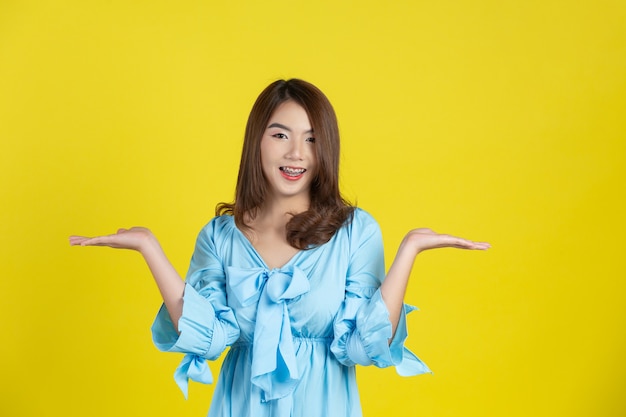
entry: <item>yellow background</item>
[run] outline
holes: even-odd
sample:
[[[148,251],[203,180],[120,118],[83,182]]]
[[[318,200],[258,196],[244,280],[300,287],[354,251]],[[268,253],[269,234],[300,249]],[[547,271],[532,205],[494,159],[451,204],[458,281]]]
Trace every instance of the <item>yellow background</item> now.
[[[215,203],[232,200],[245,121],[256,95],[273,79],[298,76],[317,84],[335,104],[343,137],[341,184],[347,197],[376,216],[384,233],[388,264],[406,230],[423,226],[493,243],[489,253],[444,250],[422,254],[416,263],[406,300],[422,308],[411,316],[409,345],[433,370],[435,375],[401,379],[392,369],[358,369],[365,416],[626,416],[625,306],[624,205],[626,146],[626,7],[622,1],[419,1],[415,2],[265,1],[0,1],[0,218],[1,416],[203,416],[207,412],[213,387],[193,383],[186,402],[171,378],[181,356],[157,352],[148,331],[161,299],[139,254],[103,248],[69,248],[68,234],[101,234],[137,224],[151,227],[181,274],[186,270],[197,232],[212,216]]]

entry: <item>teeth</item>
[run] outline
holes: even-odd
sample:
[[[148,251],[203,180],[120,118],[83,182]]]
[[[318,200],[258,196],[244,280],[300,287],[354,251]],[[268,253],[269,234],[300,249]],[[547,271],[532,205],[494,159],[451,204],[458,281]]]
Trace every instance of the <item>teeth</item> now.
[[[307,170],[302,168],[295,169],[297,168],[284,167],[280,167],[280,170],[290,176],[296,176],[301,174],[305,172]]]

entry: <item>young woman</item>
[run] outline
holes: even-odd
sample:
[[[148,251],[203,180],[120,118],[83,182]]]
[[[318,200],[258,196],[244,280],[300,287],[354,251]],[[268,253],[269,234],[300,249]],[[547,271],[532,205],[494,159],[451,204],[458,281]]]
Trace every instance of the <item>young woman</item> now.
[[[296,79],[276,81],[267,87],[256,100],[247,123],[234,203],[219,203],[215,217],[200,231],[185,282],[180,277],[166,257],[154,235],[147,228],[120,229],[116,234],[91,238],[70,236],[71,245],[114,247],[139,251],[150,268],[164,301],[152,328],[154,342],[160,350],[186,353],[174,377],[186,396],[188,379],[204,382],[213,381],[205,359],[215,360],[228,348],[208,415],[214,417],[361,416],[354,365],[395,366],[401,375],[416,375],[430,370],[404,346],[406,331],[405,314],[412,310],[403,301],[414,258],[422,251],[435,248],[487,249],[490,245],[421,229],[411,230],[403,240],[389,270],[385,276],[381,232],[375,220],[363,210],[350,206],[341,196],[338,185],[339,135],[335,112],[325,95],[312,84]]]

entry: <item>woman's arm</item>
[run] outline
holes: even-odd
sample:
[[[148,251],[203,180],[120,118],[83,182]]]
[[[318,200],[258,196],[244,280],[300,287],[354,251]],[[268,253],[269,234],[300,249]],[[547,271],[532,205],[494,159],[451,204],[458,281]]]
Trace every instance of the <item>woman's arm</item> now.
[[[420,228],[410,231],[405,237],[401,243],[395,258],[380,289],[383,300],[389,312],[389,319],[392,325],[392,339],[399,321],[409,278],[413,264],[417,255],[424,250],[449,247],[462,249],[483,250],[490,248],[490,244],[483,242],[475,242],[465,239],[453,236],[442,234],[438,234],[429,229]]]
[[[121,229],[115,234],[96,237],[70,236],[70,245],[91,246],[106,246],[114,248],[135,250],[141,253],[149,268],[159,289],[172,322],[178,332],[178,322],[182,314],[184,283],[181,278],[168,259],[156,238],[148,228],[134,227],[130,229]]]

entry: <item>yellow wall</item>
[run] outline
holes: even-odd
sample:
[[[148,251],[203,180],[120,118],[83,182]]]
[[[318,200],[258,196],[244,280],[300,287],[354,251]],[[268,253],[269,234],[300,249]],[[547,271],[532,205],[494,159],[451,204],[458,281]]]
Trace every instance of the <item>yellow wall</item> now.
[[[0,314],[2,326],[0,396],[0,416],[204,416],[213,387],[193,383],[186,403],[171,378],[180,356],[157,352],[148,331],[160,296],[138,254],[100,248],[69,248],[67,235],[109,233],[122,226],[151,226],[180,272],[185,272],[198,229],[211,218],[215,203],[232,198],[245,119],[258,92],[277,77],[301,77],[318,85],[336,106],[343,136],[342,185],[346,195],[376,216],[384,232],[388,262],[406,230],[423,226],[493,243],[487,254],[443,250],[422,255],[416,265],[406,300],[422,309],[411,316],[409,346],[431,366],[435,375],[401,379],[393,370],[359,369],[365,416],[624,416],[625,335],[624,189],[626,153],[626,7],[621,1],[520,1],[366,2],[313,1],[219,2],[215,1],[0,1]]]

